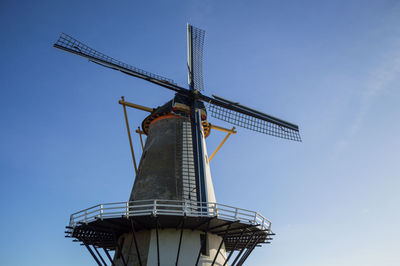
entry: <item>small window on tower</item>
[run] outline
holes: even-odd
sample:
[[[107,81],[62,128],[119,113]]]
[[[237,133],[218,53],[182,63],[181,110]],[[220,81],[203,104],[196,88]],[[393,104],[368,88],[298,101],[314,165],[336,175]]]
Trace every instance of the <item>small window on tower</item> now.
[[[208,241],[207,234],[200,234],[200,238],[201,252],[202,255],[209,256],[208,247]]]

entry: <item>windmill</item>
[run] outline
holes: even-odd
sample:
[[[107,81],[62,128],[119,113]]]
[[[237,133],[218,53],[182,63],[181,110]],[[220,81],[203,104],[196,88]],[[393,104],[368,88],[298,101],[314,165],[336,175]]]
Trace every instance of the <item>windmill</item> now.
[[[127,102],[123,97],[120,103],[124,108],[129,138],[131,140],[126,112],[126,106],[146,111],[150,113],[142,122],[142,129],[138,133],[148,135],[138,168],[134,159],[136,174],[135,182],[128,202],[100,204],[85,210],[72,214],[66,234],[85,246],[99,265],[107,265],[106,260],[112,265],[226,265],[242,265],[256,246],[269,242],[272,238],[271,223],[259,213],[216,203],[210,171],[205,139],[213,128],[228,132],[228,136],[236,131],[212,125],[208,122],[207,111],[213,117],[241,127],[269,135],[295,141],[301,141],[298,126],[267,114],[215,95],[209,97],[202,93],[204,89],[202,67],[204,31],[187,24],[188,80],[189,88],[182,87],[170,79],[143,70],[124,63],[97,51],[68,35],[63,32],[53,47],[87,58],[95,63],[150,82],[175,92],[174,98],[162,106],[154,109]],[[235,253],[235,260],[228,262]],[[109,251],[115,251],[113,259]]]

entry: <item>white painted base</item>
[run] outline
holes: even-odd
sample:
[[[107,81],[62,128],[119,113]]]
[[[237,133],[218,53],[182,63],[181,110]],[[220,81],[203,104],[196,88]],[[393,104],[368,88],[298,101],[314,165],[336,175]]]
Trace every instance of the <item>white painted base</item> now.
[[[159,230],[159,247],[160,265],[170,266],[171,265],[175,265],[179,243],[180,234],[180,230],[172,229]],[[196,260],[200,249],[200,234],[204,234],[203,232],[184,229],[183,233],[181,246],[178,265],[195,265]],[[137,233],[138,244],[143,265],[152,266],[157,266],[157,244],[156,233],[155,229],[150,231],[142,231]],[[212,234],[207,234],[207,255],[201,255],[199,261],[198,265],[211,265],[222,239],[220,236]],[[137,259],[136,250],[134,244],[131,244],[132,234],[124,234],[124,241],[122,249],[125,260],[129,260],[127,265],[139,265]],[[218,255],[214,265],[222,266],[226,258],[225,246],[223,244]],[[113,259],[117,265],[123,265],[121,257]]]

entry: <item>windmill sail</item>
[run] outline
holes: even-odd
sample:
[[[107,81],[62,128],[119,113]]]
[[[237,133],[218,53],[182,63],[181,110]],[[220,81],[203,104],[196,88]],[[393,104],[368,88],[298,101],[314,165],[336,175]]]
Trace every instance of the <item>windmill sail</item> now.
[[[269,135],[281,138],[296,141],[301,141],[301,139],[298,126],[280,119],[261,112],[237,103],[225,99],[217,96],[213,95],[214,99],[210,103],[208,110],[211,114],[211,116],[226,122],[251,130]]]
[[[200,91],[204,90],[203,73],[203,59],[204,41],[205,31],[188,24],[188,82],[190,86],[196,90]]]
[[[62,33],[57,41],[54,45],[54,47],[63,50],[76,54],[89,59],[91,61],[100,65],[111,68],[136,77],[141,78],[181,93],[181,88],[177,87],[175,82],[171,79],[146,71],[136,67],[132,66],[99,52],[83,43],[64,33]]]
[[[204,159],[205,151],[204,151],[201,118],[200,110],[196,109],[198,100],[193,94],[191,97],[190,112],[193,151],[196,188],[199,193],[197,195],[197,200],[200,202],[206,202],[208,194],[206,184],[205,165],[206,163]],[[193,93],[203,89],[202,70],[203,45],[204,41],[204,30],[199,29],[187,23],[187,41],[188,63],[188,82],[191,92]]]

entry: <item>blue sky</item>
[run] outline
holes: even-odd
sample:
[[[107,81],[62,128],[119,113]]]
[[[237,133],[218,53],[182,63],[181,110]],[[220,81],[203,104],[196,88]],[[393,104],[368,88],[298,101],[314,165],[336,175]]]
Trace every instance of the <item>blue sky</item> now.
[[[161,105],[172,97],[172,92],[88,62],[84,59],[52,48],[59,34],[64,32],[113,57],[149,71],[169,77],[186,86],[186,21],[206,30],[204,68],[206,93],[225,97],[300,125],[303,143],[295,143],[241,129],[227,142],[211,163],[217,202],[258,211],[271,220],[276,236],[271,245],[256,249],[248,261],[248,265],[301,266],[399,265],[400,225],[400,139],[400,89],[400,1],[271,1],[0,1],[0,60],[0,128],[1,218],[0,265],[95,265],[89,253],[62,235],[71,213],[102,202],[127,201],[133,181],[133,172],[121,106],[116,103],[123,94],[129,101],[152,107]],[[210,153],[225,135],[214,131],[207,141]],[[138,111],[129,111],[131,126],[138,126],[145,114]],[[230,126],[214,120],[215,125]],[[134,140],[138,152],[138,136]]]

